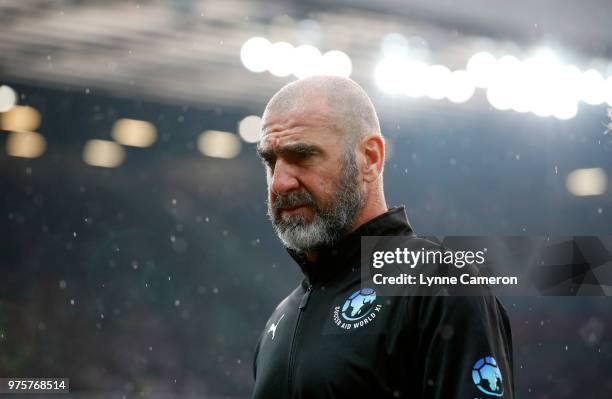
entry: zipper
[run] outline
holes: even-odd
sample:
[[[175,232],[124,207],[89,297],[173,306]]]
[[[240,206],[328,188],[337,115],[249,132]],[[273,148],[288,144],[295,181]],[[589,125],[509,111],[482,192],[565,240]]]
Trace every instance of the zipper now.
[[[288,398],[292,396],[292,387],[293,369],[295,346],[295,342],[300,323],[302,312],[305,311],[307,305],[312,291],[313,289],[312,284],[309,284],[299,304],[298,313],[294,330],[290,346],[288,374],[288,388],[289,394]]]

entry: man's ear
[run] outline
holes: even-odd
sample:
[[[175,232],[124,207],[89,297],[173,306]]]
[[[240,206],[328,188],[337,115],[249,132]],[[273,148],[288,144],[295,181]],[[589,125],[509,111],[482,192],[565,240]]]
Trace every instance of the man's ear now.
[[[384,165],[385,153],[385,145],[383,137],[377,134],[373,134],[365,137],[361,140],[359,148],[361,154],[365,161],[361,166],[361,170],[364,180],[369,183],[375,181],[382,173]]]

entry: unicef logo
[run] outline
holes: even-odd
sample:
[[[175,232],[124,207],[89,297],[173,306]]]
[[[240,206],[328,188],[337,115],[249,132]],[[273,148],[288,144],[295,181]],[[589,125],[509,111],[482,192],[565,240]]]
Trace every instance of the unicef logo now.
[[[473,382],[479,390],[488,395],[499,397],[503,395],[503,384],[501,371],[500,371],[496,361],[493,357],[489,356],[480,359],[473,365],[472,376]]]
[[[353,293],[345,302],[341,310],[343,319],[350,321],[357,321],[368,315],[368,312],[372,307],[376,298],[376,292],[370,288],[363,288]]]

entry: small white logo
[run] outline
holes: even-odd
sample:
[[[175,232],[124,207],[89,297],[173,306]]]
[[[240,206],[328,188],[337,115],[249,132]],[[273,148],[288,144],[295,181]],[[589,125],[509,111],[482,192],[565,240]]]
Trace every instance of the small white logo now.
[[[267,332],[272,332],[272,339],[274,339],[276,329],[278,326],[278,325],[284,316],[284,314],[283,313],[276,323],[272,323],[272,324]]]
[[[348,330],[360,328],[374,321],[377,315],[381,311],[383,305],[376,303],[377,296],[375,290],[371,288],[363,288],[352,293],[346,300],[342,306],[335,306],[333,313],[333,320],[336,325],[344,330]]]

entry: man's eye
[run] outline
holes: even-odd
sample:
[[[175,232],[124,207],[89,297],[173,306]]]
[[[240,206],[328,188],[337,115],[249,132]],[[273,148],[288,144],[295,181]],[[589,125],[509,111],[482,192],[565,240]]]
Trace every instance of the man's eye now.
[[[292,155],[293,160],[298,161],[303,161],[307,160],[313,156],[313,154],[311,153],[296,153]]]

